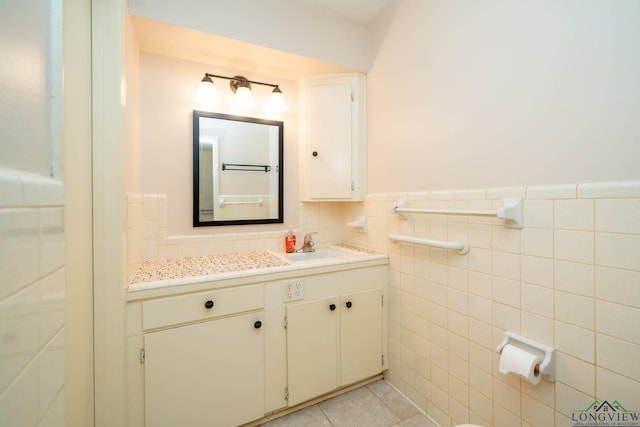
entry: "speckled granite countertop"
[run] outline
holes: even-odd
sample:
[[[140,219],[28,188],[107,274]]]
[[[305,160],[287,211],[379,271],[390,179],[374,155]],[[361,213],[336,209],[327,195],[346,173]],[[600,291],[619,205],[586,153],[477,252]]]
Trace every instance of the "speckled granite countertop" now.
[[[309,261],[293,263],[286,259],[286,254],[278,254],[268,251],[259,251],[177,259],[169,259],[143,262],[138,268],[129,284],[129,291],[137,291],[146,289],[214,280],[297,269],[313,266],[337,264],[375,259],[386,258],[386,255],[374,251],[362,249],[351,245],[342,244],[333,246],[346,252],[345,257]]]

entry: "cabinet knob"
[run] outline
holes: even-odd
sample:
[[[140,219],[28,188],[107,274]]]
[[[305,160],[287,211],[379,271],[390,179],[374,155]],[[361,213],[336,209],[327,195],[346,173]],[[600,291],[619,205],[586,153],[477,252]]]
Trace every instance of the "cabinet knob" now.
[[[214,304],[215,303],[211,300],[207,300],[204,305],[206,309],[210,309],[213,308]]]
[[[336,305],[334,304],[330,304],[329,307],[331,311],[334,311],[336,309]]]
[[[347,308],[351,308],[352,307],[352,303],[351,301],[347,301],[345,305],[346,305]]]
[[[254,324],[254,328],[257,329],[261,328],[262,324],[262,322],[260,321],[256,321]]]
[[[317,157],[318,156],[318,152],[317,151],[313,151],[312,154],[313,157]]]

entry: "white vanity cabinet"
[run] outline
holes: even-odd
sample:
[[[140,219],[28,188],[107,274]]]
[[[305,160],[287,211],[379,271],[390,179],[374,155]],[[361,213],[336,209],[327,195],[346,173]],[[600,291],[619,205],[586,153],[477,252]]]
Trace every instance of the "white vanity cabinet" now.
[[[300,125],[303,144],[301,152],[301,176],[303,180],[303,201],[363,201],[367,189],[366,154],[366,83],[364,74],[337,74],[307,77],[303,79],[301,96],[302,118]]]
[[[373,378],[387,368],[381,360],[386,351],[387,318],[383,298],[387,291],[387,258],[353,263],[323,266],[147,290],[129,294],[127,309],[127,383],[128,425],[153,427],[178,426],[237,426],[252,422],[327,394],[337,393],[351,385]],[[285,291],[292,282],[302,285],[302,294],[293,299]]]
[[[289,405],[292,406],[344,386],[366,379],[382,372],[382,288],[367,290],[287,306],[287,344]]]
[[[142,302],[143,328],[162,328],[144,333],[144,393],[146,425],[155,427],[184,425],[193,426],[236,426],[264,416],[264,320],[263,311],[264,299],[262,284],[231,289],[192,294]],[[193,320],[199,321],[193,324],[175,325],[176,321],[187,322]]]

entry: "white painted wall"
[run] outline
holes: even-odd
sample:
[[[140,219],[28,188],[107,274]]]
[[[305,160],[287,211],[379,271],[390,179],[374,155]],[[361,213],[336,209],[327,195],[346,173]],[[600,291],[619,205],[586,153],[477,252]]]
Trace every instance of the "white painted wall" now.
[[[185,0],[178,2],[170,0],[129,0],[129,13],[189,28],[313,58],[363,70],[370,68],[370,59],[367,48],[367,32],[365,26],[336,14],[305,2],[286,0],[255,1],[247,0]]]
[[[280,230],[287,224],[298,224],[298,171],[297,82],[283,79],[278,76],[264,75],[241,69],[231,69],[213,64],[198,63],[145,52],[140,52],[140,191],[145,194],[166,194],[168,198],[168,235],[177,235],[227,233],[241,231],[246,232]],[[205,72],[230,76],[241,74],[251,80],[279,84],[290,110],[286,113],[266,113],[264,107],[272,90],[265,86],[254,85],[252,90],[257,106],[255,110],[239,110],[232,107],[232,93],[226,80],[216,80],[215,84],[222,99],[220,107],[215,112],[284,121],[284,224],[217,228],[213,227],[192,228],[193,151],[192,112],[195,107],[195,95],[200,81]]]
[[[539,184],[630,180],[640,178],[640,136],[640,2],[629,0],[611,2],[594,0],[489,1],[402,0],[373,27],[374,57],[368,80],[369,189],[371,193],[439,189],[452,189]]]

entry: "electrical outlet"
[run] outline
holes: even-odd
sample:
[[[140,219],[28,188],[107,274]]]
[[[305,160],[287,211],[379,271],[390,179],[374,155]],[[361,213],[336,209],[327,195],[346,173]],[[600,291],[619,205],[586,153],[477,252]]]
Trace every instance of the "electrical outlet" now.
[[[304,293],[303,278],[297,278],[283,281],[283,301],[285,302],[299,300],[304,299]]]
[[[293,295],[295,300],[304,299],[304,290],[303,283],[302,279],[300,279],[294,283],[293,291]]]

